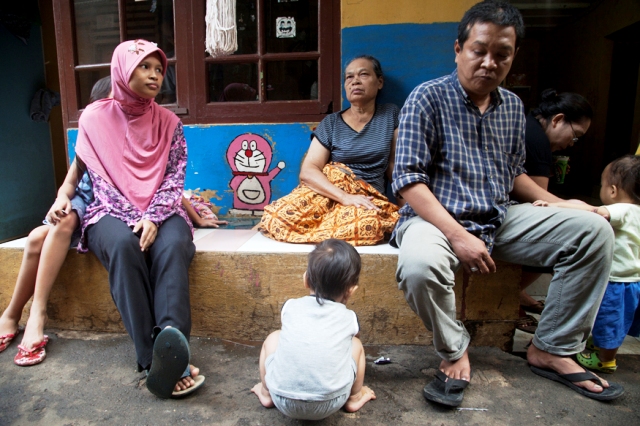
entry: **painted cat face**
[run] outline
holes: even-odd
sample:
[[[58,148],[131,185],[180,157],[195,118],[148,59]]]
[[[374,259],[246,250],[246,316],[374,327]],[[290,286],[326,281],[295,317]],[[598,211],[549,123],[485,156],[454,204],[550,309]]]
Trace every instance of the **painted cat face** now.
[[[232,170],[237,172],[250,173],[265,173],[270,165],[273,153],[271,146],[268,141],[258,134],[249,133],[245,133],[238,136],[230,143],[226,153],[227,160]]]
[[[235,154],[234,161],[237,171],[244,172],[253,172],[257,173],[265,171],[266,159],[262,151],[258,150],[257,144],[255,140],[247,141],[249,140],[242,140],[241,149]]]

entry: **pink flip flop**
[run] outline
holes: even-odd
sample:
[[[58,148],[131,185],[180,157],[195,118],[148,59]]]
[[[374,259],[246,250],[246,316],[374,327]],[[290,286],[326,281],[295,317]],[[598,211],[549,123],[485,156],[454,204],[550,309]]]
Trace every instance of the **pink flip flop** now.
[[[3,352],[10,345],[14,338],[18,335],[19,331],[19,330],[14,333],[5,334],[0,336],[0,340],[8,339],[10,339],[0,344],[0,352]]]
[[[30,350],[27,350],[23,345],[18,345],[18,352],[14,359],[14,363],[19,366],[30,366],[38,364],[42,362],[46,357],[46,352],[45,347],[48,342],[48,337],[46,334],[43,341]]]

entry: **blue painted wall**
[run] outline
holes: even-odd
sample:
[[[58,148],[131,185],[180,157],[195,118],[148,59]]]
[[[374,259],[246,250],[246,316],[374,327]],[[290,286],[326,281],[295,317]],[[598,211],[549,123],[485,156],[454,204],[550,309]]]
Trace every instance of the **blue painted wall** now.
[[[5,27],[0,25],[0,56],[5,59],[0,70],[0,93],[3,101],[0,107],[0,215],[0,241],[24,235],[40,224],[56,195],[50,132],[48,123],[35,122],[30,119],[29,110],[32,97],[37,90],[45,87],[43,52],[40,27],[33,24],[27,45],[7,31]]]
[[[449,74],[455,69],[454,41],[457,37],[457,23],[437,23],[433,24],[408,24],[374,25],[346,28],[342,30],[342,70],[350,59],[358,55],[367,54],[375,56],[381,63],[385,76],[385,84],[379,96],[382,103],[393,103],[401,107],[409,94],[420,83]],[[343,108],[350,106],[343,91]]]
[[[314,125],[302,123],[292,124],[263,124],[184,126],[188,150],[188,162],[185,189],[194,191],[210,199],[215,206],[220,208],[219,213],[226,214],[233,204],[233,193],[229,186],[233,174],[226,158],[227,147],[238,136],[245,133],[253,133],[261,135],[271,144],[273,155],[268,170],[272,169],[281,161],[285,162],[285,167],[271,183],[272,193],[272,201],[287,194],[297,185],[301,162],[310,142],[310,133]],[[68,131],[69,151],[71,161],[75,156],[75,145],[77,138],[77,128]]]
[[[273,169],[281,160],[287,164],[271,183],[272,201],[288,193],[297,185],[301,162],[310,142],[310,133],[316,123],[294,123],[289,124],[264,124],[185,126],[185,136],[188,144],[189,158],[185,188],[197,192],[210,199],[224,216],[233,205],[233,194],[229,184],[233,175],[226,158],[227,147],[235,137],[244,133],[257,133],[271,143],[273,155],[269,170]],[[452,72],[455,67],[453,46],[457,33],[457,23],[437,23],[433,24],[408,24],[372,25],[346,28],[342,30],[342,63],[359,54],[372,54],[381,61],[385,75],[385,85],[380,96],[381,102],[391,102],[401,107],[411,90],[420,83]],[[77,130],[69,129],[68,136],[70,158],[74,158]],[[346,108],[349,102],[343,102]]]

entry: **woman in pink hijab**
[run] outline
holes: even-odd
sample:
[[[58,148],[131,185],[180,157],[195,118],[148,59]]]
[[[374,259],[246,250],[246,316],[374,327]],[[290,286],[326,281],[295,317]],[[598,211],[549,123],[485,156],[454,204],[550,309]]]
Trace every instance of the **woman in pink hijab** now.
[[[82,225],[82,235],[78,251],[92,250],[108,271],[111,293],[127,331],[134,342],[139,371],[148,371],[147,388],[161,399],[190,393],[205,381],[198,369],[189,364],[190,355],[188,341],[191,325],[188,270],[195,251],[192,239],[193,227],[182,204],[187,155],[182,123],[176,115],[158,105],[154,100],[162,85],[167,63],[165,54],[153,43],[143,40],[121,42],[114,52],[111,64],[112,97],[91,103],[80,117],[76,153],[80,164],[84,164],[92,180],[95,200],[87,209]]]

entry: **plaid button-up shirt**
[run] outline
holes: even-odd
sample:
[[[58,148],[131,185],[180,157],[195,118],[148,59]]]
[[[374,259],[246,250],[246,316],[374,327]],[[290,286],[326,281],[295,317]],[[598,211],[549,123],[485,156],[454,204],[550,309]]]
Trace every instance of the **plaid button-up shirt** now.
[[[403,187],[417,182],[426,184],[445,209],[469,232],[481,238],[491,252],[497,229],[504,220],[510,201],[509,197],[515,177],[524,172],[525,149],[524,140],[525,119],[522,102],[516,95],[501,88],[491,93],[491,103],[483,115],[469,98],[459,82],[456,70],[450,75],[426,82],[416,87],[406,101],[401,111],[392,187],[396,196]],[[396,230],[408,219],[417,214],[407,203],[400,211]],[[395,230],[390,243],[395,244]]]

